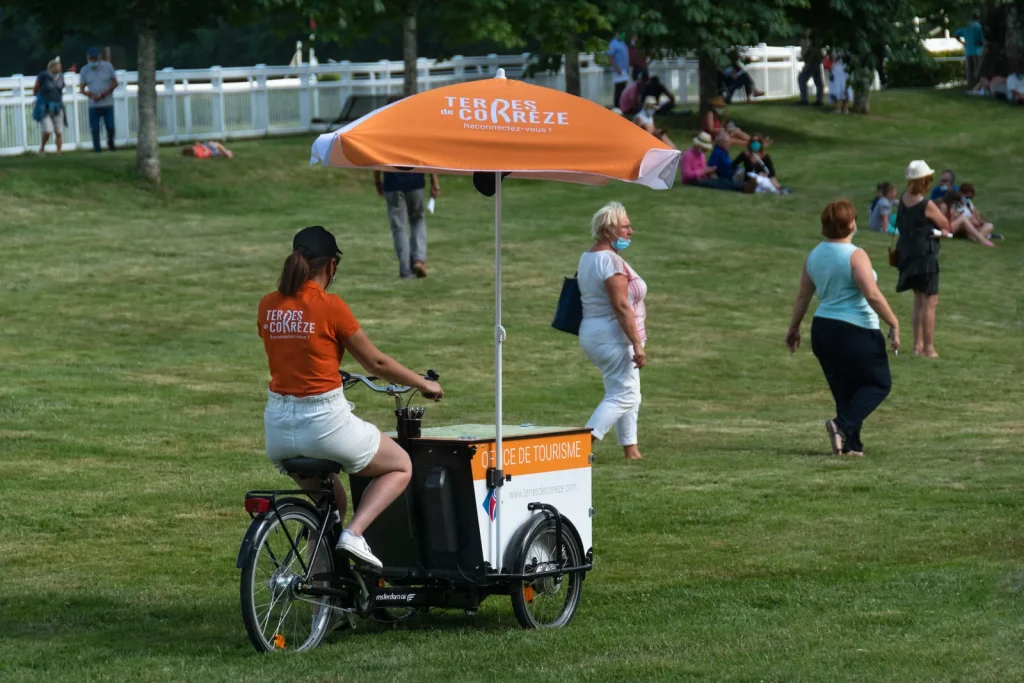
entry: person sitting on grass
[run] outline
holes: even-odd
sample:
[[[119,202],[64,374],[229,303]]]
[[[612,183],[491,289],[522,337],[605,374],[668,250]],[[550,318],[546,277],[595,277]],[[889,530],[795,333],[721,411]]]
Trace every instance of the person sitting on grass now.
[[[654,117],[657,112],[658,106],[657,100],[651,96],[645,99],[643,107],[634,117],[634,123],[660,140],[675,149],[676,147],[664,130],[657,128],[655,124]]]
[[[719,70],[719,92],[723,95],[726,102],[730,104],[737,90],[743,90],[747,100],[758,97],[763,97],[765,92],[757,89],[750,74],[746,70],[742,58],[738,51],[733,51],[730,56],[730,66],[723,70]]]
[[[747,146],[736,158],[733,163],[734,168],[742,165],[744,179],[754,179],[757,184],[757,192],[781,194],[789,194],[790,190],[783,187],[777,178],[774,164],[770,155],[765,152],[764,138],[759,134],[753,134]]]
[[[945,169],[940,173],[939,180],[939,185],[932,190],[929,198],[933,201],[938,201],[942,199],[949,190],[959,190],[959,188],[955,183],[955,172],[951,169]]]
[[[876,196],[869,206],[869,230],[878,232],[887,233],[895,214],[892,210],[897,197],[897,186],[889,182],[880,182],[876,190]]]
[[[989,77],[981,77],[977,85],[974,89],[967,91],[967,95],[985,96],[1006,99],[1006,91],[1007,77],[999,75],[993,75]]]
[[[1024,60],[1020,60],[1014,72],[1009,74],[1005,77],[997,75],[980,78],[977,87],[973,90],[967,92],[971,95],[988,95],[998,98],[1006,99],[1011,105],[1024,105]]]
[[[217,141],[207,141],[205,142],[197,142],[191,145],[185,147],[182,151],[183,155],[198,158],[204,158],[221,157],[229,159],[233,158],[233,153],[229,150],[221,143]]]
[[[673,93],[666,88],[657,75],[652,75],[648,80],[642,94],[644,101],[652,96],[659,105],[656,113],[660,115],[665,115],[671,112],[676,103],[676,99]],[[666,99],[665,103],[661,104],[662,97]]]
[[[730,155],[728,148],[729,136],[725,131],[721,131],[715,139],[715,145],[708,159],[708,166],[713,166],[716,170],[716,174],[718,178],[736,181],[737,175],[737,169]]]
[[[983,216],[978,211],[973,202],[975,195],[975,189],[972,183],[965,182],[960,186],[960,191],[963,196],[963,207],[962,212],[969,217],[973,225],[978,229],[980,233],[991,239],[1001,240],[1005,239],[1002,234],[993,232],[995,226]]]
[[[714,166],[708,166],[706,154],[713,148],[712,138],[705,132],[701,132],[698,136],[694,138],[692,146],[683,154],[681,171],[683,184],[712,189],[738,191],[742,188],[730,178],[725,179],[713,177],[718,169]]]
[[[628,84],[623,91],[619,100],[619,108],[624,116],[629,117],[633,116],[641,110],[641,99],[648,83],[648,75],[646,71],[640,71],[637,78]]]
[[[949,223],[950,229],[954,237],[965,237],[984,246],[993,247],[993,243],[974,226],[969,217],[962,213],[962,194],[956,190],[948,190],[943,199],[936,203],[943,215]]]
[[[725,100],[719,95],[710,100],[708,109],[702,117],[701,124],[701,130],[709,135],[714,140],[723,130],[729,135],[729,146],[748,146],[751,137],[732,122],[723,123],[728,112]],[[763,142],[767,147],[772,144],[771,138],[764,138]]]
[[[1006,79],[1006,99],[1012,105],[1024,105],[1024,59],[1019,59],[1016,65],[1014,72],[1008,75]]]

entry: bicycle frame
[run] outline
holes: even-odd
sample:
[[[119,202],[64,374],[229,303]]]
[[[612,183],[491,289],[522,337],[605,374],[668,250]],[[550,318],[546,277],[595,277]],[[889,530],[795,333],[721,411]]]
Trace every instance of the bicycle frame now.
[[[280,524],[290,545],[289,553],[295,553],[302,569],[305,581],[313,578],[308,576],[311,566],[315,565],[315,561],[328,530],[334,511],[338,509],[332,490],[328,487],[315,492],[302,489],[290,490],[258,490],[246,492],[245,500],[256,499],[270,500],[270,509],[265,513],[257,513],[249,512],[250,519],[254,520],[258,514],[266,514],[272,511]],[[300,494],[309,498],[321,519],[313,554],[307,567],[295,540],[281,519],[277,500],[279,496],[294,496]],[[248,554],[256,550],[252,544],[258,528],[251,525],[241,545],[235,566],[241,569]],[[281,564],[274,555],[272,550],[268,549],[271,558],[276,564]],[[325,501],[326,507],[324,514],[320,515],[320,509]],[[316,497],[327,498],[318,504]]]

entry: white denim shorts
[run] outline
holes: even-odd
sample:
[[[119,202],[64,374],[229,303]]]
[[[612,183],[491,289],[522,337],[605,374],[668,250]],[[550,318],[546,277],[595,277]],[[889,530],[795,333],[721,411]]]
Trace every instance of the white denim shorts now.
[[[63,112],[47,112],[39,123],[43,134],[53,134],[62,135],[64,129]]]
[[[353,414],[342,387],[322,394],[306,397],[287,396],[269,392],[264,417],[267,458],[285,474],[280,462],[295,457],[303,457],[330,460],[341,464],[343,471],[355,475],[368,465],[378,450],[382,435],[376,426],[360,419]]]

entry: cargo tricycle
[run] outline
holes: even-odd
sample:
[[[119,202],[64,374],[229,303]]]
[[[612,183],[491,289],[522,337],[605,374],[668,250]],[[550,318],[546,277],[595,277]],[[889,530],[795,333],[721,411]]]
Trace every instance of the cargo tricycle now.
[[[331,630],[354,627],[362,617],[392,623],[435,608],[463,610],[471,615],[489,595],[510,596],[516,620],[525,628],[556,628],[570,623],[579,606],[584,580],[593,562],[591,489],[592,437],[589,429],[504,425],[500,462],[495,457],[495,425],[460,425],[423,429],[423,407],[410,407],[414,389],[380,382],[377,378],[342,372],[345,391],[361,385],[395,399],[396,437],[411,456],[412,476],[406,491],[369,526],[364,536],[384,567],[379,571],[359,565],[355,559],[334,548],[341,528],[329,476],[341,472],[337,462],[299,457],[283,462],[287,472],[324,479],[320,490],[268,490],[247,492],[244,505],[252,520],[239,550],[237,565],[241,570],[241,609],[246,630],[257,651],[300,651],[316,647]],[[354,508],[371,479],[354,476],[350,481]]]

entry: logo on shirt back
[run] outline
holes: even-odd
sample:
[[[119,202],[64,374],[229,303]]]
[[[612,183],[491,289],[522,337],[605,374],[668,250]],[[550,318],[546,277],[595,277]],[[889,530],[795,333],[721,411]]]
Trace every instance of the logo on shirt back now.
[[[262,327],[269,335],[269,339],[307,339],[316,332],[316,323],[312,321],[303,321],[304,311],[295,309],[268,309]]]

